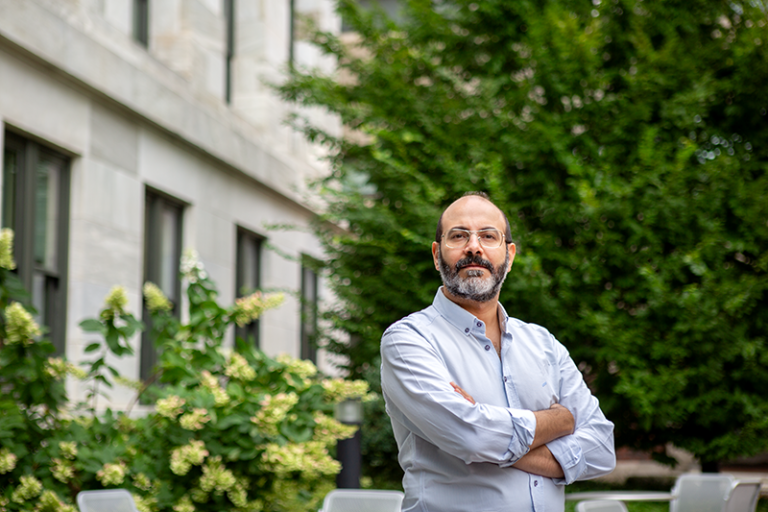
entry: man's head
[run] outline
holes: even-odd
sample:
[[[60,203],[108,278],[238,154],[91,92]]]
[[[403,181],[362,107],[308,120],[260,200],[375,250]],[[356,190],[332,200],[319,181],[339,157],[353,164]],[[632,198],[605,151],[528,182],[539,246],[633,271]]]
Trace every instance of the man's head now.
[[[511,232],[507,218],[495,204],[484,194],[473,193],[464,196],[450,205],[442,214],[438,223],[435,240],[432,249],[435,266],[440,272],[447,293],[459,299],[481,302],[497,300],[501,286],[513,262],[516,249],[511,240]]]

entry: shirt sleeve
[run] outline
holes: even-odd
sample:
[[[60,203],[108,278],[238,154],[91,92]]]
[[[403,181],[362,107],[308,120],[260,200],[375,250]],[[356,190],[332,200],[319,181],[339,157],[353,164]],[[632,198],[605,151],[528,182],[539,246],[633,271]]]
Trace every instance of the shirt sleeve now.
[[[577,480],[586,480],[610,473],[616,464],[613,431],[614,424],[606,419],[599,406],[599,402],[586,385],[580,372],[566,350],[559,342],[555,341],[561,378],[560,383],[560,404],[564,406],[574,415],[575,421],[574,433],[551,441],[547,446],[564,471],[564,479],[554,479],[556,484],[569,484]]]
[[[511,465],[528,452],[535,433],[536,421],[531,411],[493,406],[485,404],[472,404],[454,391],[450,384],[453,379],[438,354],[422,335],[412,329],[401,326],[387,331],[382,338],[381,352],[382,358],[382,387],[387,403],[387,409],[392,419],[401,423],[412,432],[468,464],[476,462],[487,462],[507,466]]]

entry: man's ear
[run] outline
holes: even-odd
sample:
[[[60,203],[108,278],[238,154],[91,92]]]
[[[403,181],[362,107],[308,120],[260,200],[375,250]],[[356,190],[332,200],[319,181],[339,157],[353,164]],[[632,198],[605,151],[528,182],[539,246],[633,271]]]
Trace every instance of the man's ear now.
[[[432,245],[432,250],[433,260],[436,270],[440,271],[439,260],[439,245],[437,242],[433,242]]]
[[[507,271],[508,272],[511,270],[514,260],[516,253],[516,247],[514,243],[510,243],[509,246],[509,265]]]

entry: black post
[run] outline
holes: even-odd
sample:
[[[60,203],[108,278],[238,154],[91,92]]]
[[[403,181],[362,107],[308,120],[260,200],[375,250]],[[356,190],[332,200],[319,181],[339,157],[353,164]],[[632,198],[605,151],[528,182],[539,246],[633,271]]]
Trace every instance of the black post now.
[[[341,440],[337,442],[337,458],[342,466],[340,473],[337,476],[337,487],[341,489],[360,489],[360,483],[362,460],[361,447],[362,404],[359,400],[347,400],[336,405],[336,419],[344,424],[358,426],[357,430],[352,438]]]
[[[337,457],[342,466],[342,468],[336,479],[337,487],[343,489],[360,489],[360,481],[362,460],[361,451],[361,432],[359,427],[355,434],[352,438],[341,440],[337,442]]]

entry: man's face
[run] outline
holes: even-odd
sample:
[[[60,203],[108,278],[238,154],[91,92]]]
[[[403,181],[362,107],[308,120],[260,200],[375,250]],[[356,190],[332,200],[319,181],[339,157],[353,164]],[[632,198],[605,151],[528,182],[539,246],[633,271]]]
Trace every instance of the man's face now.
[[[444,237],[440,243],[433,243],[433,254],[435,266],[440,272],[446,291],[455,297],[478,302],[486,302],[497,298],[502,284],[511,266],[515,253],[515,245],[504,242],[499,247],[489,248],[482,245],[473,233],[465,246],[458,248],[447,247]],[[443,233],[448,233],[451,228],[460,228],[473,231],[489,228],[496,228],[503,234],[506,227],[503,215],[492,203],[480,197],[468,196],[456,201],[444,212],[442,223]]]

